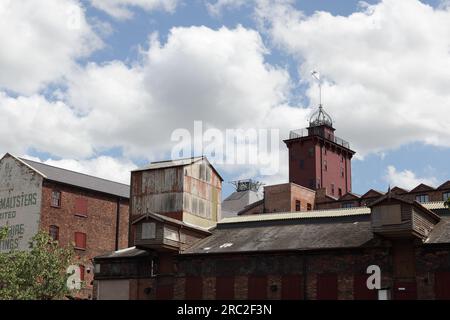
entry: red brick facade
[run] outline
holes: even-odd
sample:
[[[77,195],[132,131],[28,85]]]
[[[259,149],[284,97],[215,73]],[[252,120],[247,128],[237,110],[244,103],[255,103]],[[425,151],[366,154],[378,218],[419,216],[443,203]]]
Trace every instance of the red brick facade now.
[[[76,249],[76,256],[80,264],[85,266],[85,272],[84,279],[85,285],[78,297],[85,298],[92,298],[93,280],[93,266],[91,260],[96,256],[120,249],[128,247],[128,228],[129,224],[128,199],[124,199],[113,195],[104,194],[93,191],[87,190],[50,181],[44,181],[42,192],[42,203],[40,227],[41,230],[48,232],[51,226],[55,226],[59,228],[59,243],[63,246],[69,245],[75,243],[75,232],[86,234],[86,249]],[[81,215],[75,210],[78,199],[83,199],[87,205],[87,211],[85,216]],[[51,200],[53,190],[61,192],[61,203],[60,207],[53,207]],[[117,209],[118,203],[120,207],[119,220],[118,237],[116,239],[117,217]]]

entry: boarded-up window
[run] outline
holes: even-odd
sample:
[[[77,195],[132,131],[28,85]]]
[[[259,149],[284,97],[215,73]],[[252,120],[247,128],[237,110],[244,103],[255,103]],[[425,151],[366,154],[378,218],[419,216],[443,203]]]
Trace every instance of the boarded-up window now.
[[[83,198],[77,198],[75,201],[75,215],[80,216],[86,217],[87,215],[87,199]]]
[[[156,224],[151,222],[143,222],[141,226],[141,239],[145,240],[146,239],[155,239],[156,235]]]
[[[399,205],[381,205],[383,206],[378,206],[373,208],[373,225],[376,226],[399,224],[402,222],[401,219],[401,206]]]
[[[365,274],[361,275],[355,275],[354,277],[353,288],[354,299],[357,300],[377,300],[377,290],[375,289],[370,290],[367,286],[367,280],[369,276],[368,274]]]
[[[216,280],[216,299],[219,300],[229,300],[234,299],[234,287],[235,281],[234,277],[229,277],[223,276],[225,277],[217,277]]]
[[[436,299],[443,300],[450,300],[450,272],[436,272],[435,275],[435,293]]]
[[[298,300],[303,299],[302,282],[302,277],[299,275],[283,275],[282,278],[281,295],[281,299],[286,300]]]
[[[177,229],[169,227],[165,226],[167,227],[164,227],[164,238],[170,240],[179,242],[179,234]]]
[[[52,239],[52,240],[56,241],[59,240],[59,227],[54,225],[51,225],[49,228],[49,234]]]
[[[267,277],[265,276],[257,276],[251,275],[248,279],[248,299],[254,300],[258,300],[267,299]]]
[[[86,249],[86,234],[84,233],[79,232],[75,232],[75,248],[78,249]]]
[[[185,298],[188,300],[198,300],[202,299],[203,287],[202,278],[200,277],[188,277],[186,278],[185,287]]]
[[[53,190],[52,192],[51,199],[51,206],[53,207],[57,207],[57,208],[61,207],[61,192],[57,190]]]
[[[337,275],[335,274],[320,274],[318,275],[317,276],[317,299],[320,300],[337,300],[338,296],[338,288]]]

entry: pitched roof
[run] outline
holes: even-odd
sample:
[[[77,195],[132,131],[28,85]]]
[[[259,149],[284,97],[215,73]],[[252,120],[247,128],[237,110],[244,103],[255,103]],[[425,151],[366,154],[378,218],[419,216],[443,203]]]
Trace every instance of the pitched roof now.
[[[190,165],[199,161],[205,160],[221,180],[222,181],[224,180],[216,169],[209,161],[206,156],[197,156],[199,157],[194,157],[172,160],[168,160],[152,162],[149,164],[145,166],[136,169],[131,172],[134,172],[161,169],[174,167],[185,166]]]
[[[221,207],[222,205],[221,214],[222,217],[235,216],[241,211],[246,208],[250,205],[261,200],[262,195],[255,191],[251,190],[244,191],[237,191],[233,193],[222,201]]]
[[[360,197],[361,196],[351,192],[348,192],[342,196],[342,197],[338,199],[341,200],[350,200],[359,199]]]
[[[192,164],[203,159],[203,157],[193,157],[189,158],[186,158],[173,160],[169,160],[152,162],[151,163],[147,165],[134,170],[132,172],[149,170],[167,168],[173,167],[184,166]]]
[[[372,189],[371,189],[368,191],[363,195],[360,197],[363,198],[376,197],[384,195],[384,193],[383,192]]]
[[[259,223],[253,226],[243,226],[238,224],[234,226],[223,228],[222,224],[219,224],[211,236],[200,241],[181,254],[189,254],[229,253],[238,252],[256,252],[290,250],[312,250],[338,248],[347,248],[360,247],[372,240],[374,236],[371,231],[369,218],[365,217],[357,221],[347,221],[331,220],[313,223],[310,223],[306,220],[292,224],[277,224],[267,225]]]
[[[444,243],[449,244],[450,242],[450,216],[441,216],[441,220],[434,227],[428,238],[425,240],[425,244],[440,244]]]
[[[417,192],[427,191],[431,191],[435,190],[434,188],[425,184],[422,183],[420,184],[410,191],[410,193]]]
[[[151,212],[153,213],[148,213],[139,217],[131,222],[131,224],[135,224],[145,219],[151,218],[161,222],[165,222],[183,227],[194,230],[209,234],[211,233],[208,229],[199,227],[199,226],[194,225],[172,218],[159,214],[155,213]]]
[[[130,192],[130,188],[128,185],[104,179],[81,173],[61,168],[56,167],[42,163],[22,158],[16,158],[38,172],[43,175],[46,179],[82,188],[92,190],[125,198],[129,198]]]
[[[127,248],[101,255],[97,256],[94,258],[95,260],[104,259],[127,258],[132,258],[149,256],[150,254],[148,251],[144,250],[138,249],[135,247],[130,247],[128,248]]]
[[[445,182],[438,187],[437,190],[448,189],[450,189],[450,180],[449,180]]]
[[[405,189],[401,188],[397,186],[396,186],[391,189],[391,193],[396,194],[401,194],[409,192]]]

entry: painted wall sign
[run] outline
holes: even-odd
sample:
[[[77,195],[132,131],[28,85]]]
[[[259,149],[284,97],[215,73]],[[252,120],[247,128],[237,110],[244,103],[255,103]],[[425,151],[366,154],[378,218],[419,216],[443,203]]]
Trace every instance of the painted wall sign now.
[[[5,156],[0,162],[0,227],[8,226],[9,230],[6,239],[0,240],[0,252],[6,252],[12,250],[25,250],[29,249],[29,243],[32,237],[38,232],[41,206],[42,184],[42,177],[27,166],[10,156]]]

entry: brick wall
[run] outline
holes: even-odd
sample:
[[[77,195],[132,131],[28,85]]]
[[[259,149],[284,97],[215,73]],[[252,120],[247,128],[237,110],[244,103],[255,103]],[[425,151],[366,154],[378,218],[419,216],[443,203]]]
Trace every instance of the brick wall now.
[[[308,211],[308,204],[310,204],[312,209],[314,208],[315,198],[315,191],[292,183],[285,183],[287,184],[282,184],[264,187],[264,209],[266,213],[277,212],[289,212],[296,211],[296,201],[300,201],[300,211]]]
[[[77,262],[85,266],[85,289],[78,295],[83,298],[92,298],[93,266],[91,260],[93,257],[115,250],[116,238],[117,201],[116,197],[48,181],[45,181],[42,189],[42,203],[40,229],[48,232],[50,225],[55,225],[59,227],[59,242],[61,246],[65,246],[74,244],[75,238],[75,232],[81,232],[86,234],[86,250],[75,250]],[[119,249],[128,247],[128,199],[122,199],[120,205],[119,236]],[[75,216],[75,202],[77,198],[82,198],[87,199],[87,217]],[[58,209],[51,206],[51,197],[53,189],[61,192],[61,205]]]

